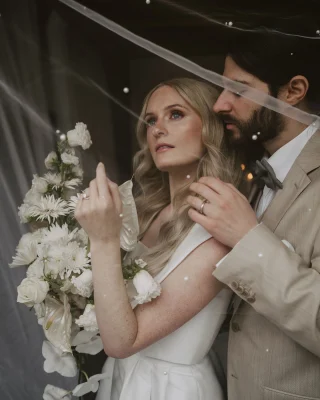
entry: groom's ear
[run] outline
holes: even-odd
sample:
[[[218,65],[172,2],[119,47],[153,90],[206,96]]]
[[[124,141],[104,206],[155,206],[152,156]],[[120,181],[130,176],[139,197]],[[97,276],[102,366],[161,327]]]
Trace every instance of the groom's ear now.
[[[278,97],[281,100],[293,106],[295,106],[302,102],[306,97],[309,87],[309,83],[306,77],[301,75],[297,75],[292,78],[289,82],[280,89]]]

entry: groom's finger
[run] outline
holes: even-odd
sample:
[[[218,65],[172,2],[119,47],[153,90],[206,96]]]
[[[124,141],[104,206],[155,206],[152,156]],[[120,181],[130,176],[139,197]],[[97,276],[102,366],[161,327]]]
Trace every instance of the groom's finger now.
[[[205,199],[212,203],[215,203],[219,201],[219,195],[214,191],[206,185],[202,183],[198,182],[195,182],[191,184],[189,189],[195,193],[201,196]]]

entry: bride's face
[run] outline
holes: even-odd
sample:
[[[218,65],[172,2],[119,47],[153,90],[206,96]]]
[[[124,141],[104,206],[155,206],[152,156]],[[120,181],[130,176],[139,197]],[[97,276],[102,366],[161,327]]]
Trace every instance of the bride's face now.
[[[168,86],[163,86],[156,90],[150,98],[146,109],[146,113],[144,117],[147,122],[147,142],[156,167],[161,171],[172,172],[179,169],[184,168],[186,174],[190,173],[197,165],[204,152],[204,146],[202,142],[202,122],[200,117],[182,97],[178,93],[176,90]]]

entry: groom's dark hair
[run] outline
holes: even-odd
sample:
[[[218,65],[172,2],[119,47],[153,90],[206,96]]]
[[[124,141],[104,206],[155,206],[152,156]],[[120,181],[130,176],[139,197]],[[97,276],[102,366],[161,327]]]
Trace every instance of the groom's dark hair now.
[[[316,31],[314,39],[305,39],[277,34],[266,31],[260,31],[262,32],[248,33],[236,37],[230,44],[228,54],[237,65],[246,71],[268,84],[271,95],[277,97],[280,88],[289,82],[295,75],[302,75],[309,81],[309,88],[306,97],[310,109],[314,111],[320,110],[320,38],[317,38]]]

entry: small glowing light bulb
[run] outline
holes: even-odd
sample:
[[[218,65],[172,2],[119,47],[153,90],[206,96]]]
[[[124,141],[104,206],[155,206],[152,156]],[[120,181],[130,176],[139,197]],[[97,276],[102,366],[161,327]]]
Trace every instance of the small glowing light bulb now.
[[[128,87],[124,87],[123,90],[124,93],[128,94],[129,92],[129,88]]]

